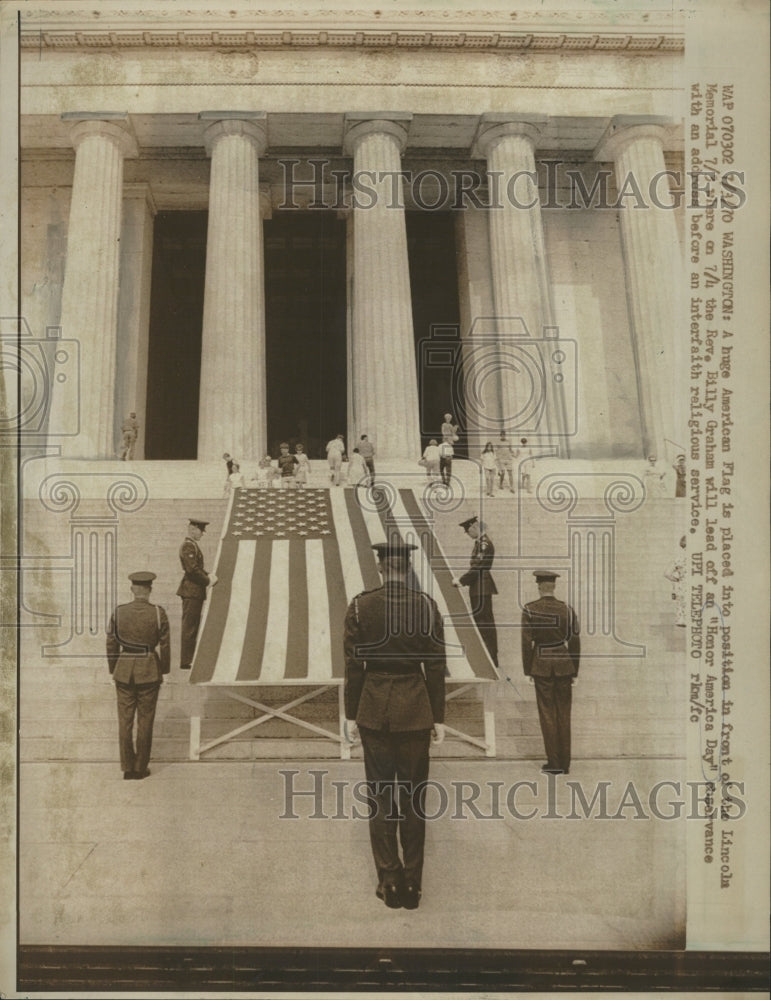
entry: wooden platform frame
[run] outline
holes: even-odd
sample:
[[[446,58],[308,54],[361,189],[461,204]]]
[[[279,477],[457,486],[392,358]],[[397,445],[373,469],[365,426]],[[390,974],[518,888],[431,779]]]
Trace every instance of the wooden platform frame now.
[[[190,716],[190,730],[189,759],[196,762],[209,751],[240,736],[273,718],[289,722],[323,737],[339,745],[341,760],[351,759],[351,751],[359,741],[350,742],[346,721],[344,704],[343,683],[342,679],[314,685],[312,690],[277,707],[268,706],[254,698],[239,692],[237,688],[217,685],[229,698],[252,707],[263,713],[259,716],[205,743],[201,743],[201,715]],[[467,681],[456,681],[448,680],[446,684],[458,684],[455,688],[446,694],[446,703],[474,687],[483,685],[482,709],[483,713],[484,737],[480,738],[446,725],[446,734],[483,750],[486,757],[496,757],[496,748],[494,704],[496,687],[499,682],[491,680]],[[339,724],[337,732],[299,718],[291,711],[334,687],[338,687],[339,715]]]

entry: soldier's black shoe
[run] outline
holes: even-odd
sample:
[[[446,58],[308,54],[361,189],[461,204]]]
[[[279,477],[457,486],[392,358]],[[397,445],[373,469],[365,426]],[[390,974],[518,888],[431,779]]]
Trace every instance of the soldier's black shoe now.
[[[149,768],[148,768],[141,772],[134,772],[132,777],[136,780],[140,780],[150,776],[151,773]]]
[[[382,886],[378,886],[376,890],[376,896],[380,899],[384,901],[386,906],[390,908],[402,908],[402,903],[398,885],[388,884]]]
[[[546,765],[541,767],[541,772],[547,774],[561,775],[565,773],[563,769],[559,768],[553,768]]]
[[[123,774],[123,779],[126,780],[132,780],[135,776],[133,771],[124,771]]]
[[[421,890],[413,884],[409,883],[405,883],[401,891],[401,901],[403,908],[410,909],[414,909],[418,908],[421,896]]]

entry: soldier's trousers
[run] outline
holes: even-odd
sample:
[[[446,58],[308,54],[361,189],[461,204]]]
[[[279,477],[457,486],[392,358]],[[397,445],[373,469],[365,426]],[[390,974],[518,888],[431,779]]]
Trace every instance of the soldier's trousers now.
[[[571,759],[571,717],[572,695],[572,676],[540,676],[534,675],[537,703],[548,767],[569,772]]]
[[[144,684],[128,684],[116,681],[117,705],[119,728],[119,740],[121,767],[124,772],[143,772],[147,769],[151,752],[154,720],[160,685],[160,681]],[[137,719],[136,746],[133,732],[135,714]]]
[[[497,631],[494,618],[492,602],[493,594],[478,594],[472,597],[472,613],[482,638],[489,652],[493,663],[498,667],[498,654]]]
[[[403,875],[405,881],[421,888],[425,837],[425,818],[423,803],[429,770],[430,729],[393,733],[360,727],[368,792],[374,804],[374,812],[369,821],[370,841],[380,886],[399,883]],[[402,861],[399,856],[397,830],[402,852]],[[398,783],[398,793],[393,792],[395,779]]]
[[[203,606],[203,600],[196,598],[182,598],[181,646],[180,651],[180,663],[182,668],[189,668],[192,664]]]

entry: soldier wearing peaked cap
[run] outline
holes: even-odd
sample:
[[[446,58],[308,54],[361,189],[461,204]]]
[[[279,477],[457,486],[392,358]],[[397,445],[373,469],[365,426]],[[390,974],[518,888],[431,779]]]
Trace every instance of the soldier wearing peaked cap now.
[[[203,555],[198,544],[209,522],[201,519],[189,519],[187,535],[179,551],[179,556],[184,575],[177,591],[182,600],[182,619],[180,661],[181,669],[191,669],[207,586],[216,585],[217,577],[205,571]]]
[[[457,587],[468,586],[472,614],[494,664],[498,667],[498,654],[497,633],[492,604],[493,597],[497,592],[497,588],[490,572],[494,561],[495,549],[492,541],[486,532],[484,523],[480,521],[477,516],[472,516],[458,525],[474,540],[469,570],[452,583]]]
[[[346,719],[355,721],[351,731],[360,730],[370,807],[370,840],[378,878],[376,894],[390,908],[417,908],[421,894],[425,833],[424,797],[429,770],[429,750],[432,734],[437,745],[444,739],[445,671],[446,667],[442,619],[436,604],[427,594],[407,586],[411,552],[417,547],[397,540],[375,545],[383,586],[356,596],[347,609],[344,631],[345,679],[344,691]],[[394,802],[394,779],[398,789],[398,802]],[[397,836],[403,852],[400,859]]]
[[[578,675],[580,656],[579,624],[574,609],[553,595],[559,574],[549,570],[537,570],[533,573],[539,592],[539,599],[525,605],[522,618],[522,657],[524,673],[535,686],[538,711],[547,759],[542,769],[545,773],[569,774],[571,760],[571,723],[572,687]]]
[[[151,750],[154,719],[158,696],[163,676],[170,670],[170,647],[168,618],[164,609],[151,603],[149,599],[155,574],[147,571],[130,573],[131,589],[134,596],[130,603],[117,606],[112,615],[107,636],[107,656],[109,669],[116,686],[121,766],[125,779],[142,779],[150,775],[148,766]],[[136,746],[133,733],[135,715],[137,721]]]

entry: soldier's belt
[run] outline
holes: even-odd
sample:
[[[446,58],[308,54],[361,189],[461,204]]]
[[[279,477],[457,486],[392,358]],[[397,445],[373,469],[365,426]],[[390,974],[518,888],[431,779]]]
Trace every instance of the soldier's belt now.
[[[368,673],[388,675],[407,675],[420,673],[420,663],[410,664],[401,664],[397,663],[391,664],[374,664],[367,662],[366,669]]]

